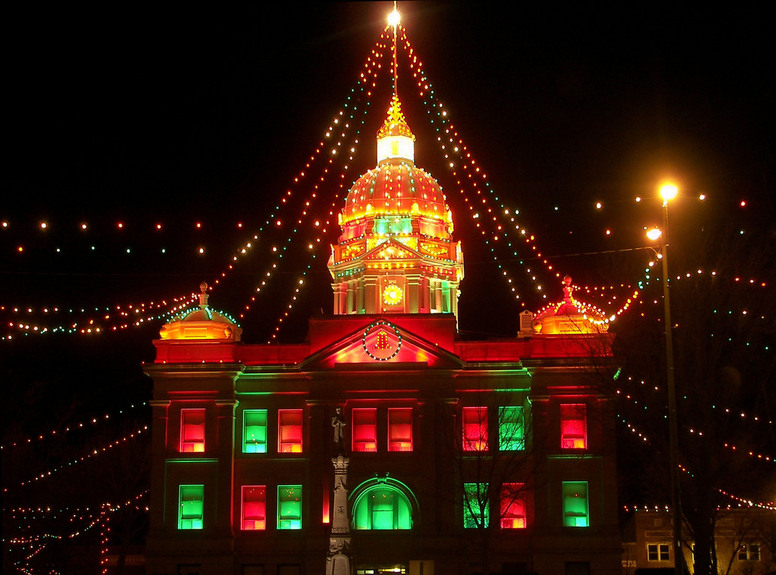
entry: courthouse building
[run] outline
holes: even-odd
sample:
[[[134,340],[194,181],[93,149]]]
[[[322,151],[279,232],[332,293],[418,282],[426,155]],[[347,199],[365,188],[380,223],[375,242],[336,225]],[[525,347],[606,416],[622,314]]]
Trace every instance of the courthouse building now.
[[[564,286],[564,299],[536,314],[524,313],[515,337],[471,342],[458,337],[458,290],[464,271],[462,245],[455,240],[452,215],[438,182],[415,164],[413,135],[394,96],[387,119],[377,134],[377,165],[355,181],[339,216],[340,234],[329,261],[333,292],[333,316],[312,318],[304,344],[245,344],[236,322],[210,307],[204,284],[199,307],[176,316],[162,328],[154,364],[145,367],[154,381],[150,533],[147,546],[148,575],[309,575],[329,573],[445,575],[491,573],[558,575],[617,574],[622,570],[616,494],[614,402],[595,369],[610,356],[611,337],[596,314],[574,298],[569,280]]]

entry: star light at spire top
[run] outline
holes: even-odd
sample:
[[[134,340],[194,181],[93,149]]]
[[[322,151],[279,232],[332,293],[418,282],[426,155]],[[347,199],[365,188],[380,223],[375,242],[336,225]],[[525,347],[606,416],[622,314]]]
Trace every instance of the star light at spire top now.
[[[394,5],[394,10],[388,15],[387,19],[388,25],[392,26],[395,30],[400,23],[400,13],[399,13],[395,2]]]

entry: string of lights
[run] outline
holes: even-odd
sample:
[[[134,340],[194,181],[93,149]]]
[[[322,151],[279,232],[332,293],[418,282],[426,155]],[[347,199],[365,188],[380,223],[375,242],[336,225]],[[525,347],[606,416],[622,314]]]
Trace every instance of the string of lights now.
[[[751,458],[761,460],[765,462],[773,463],[774,459],[772,456],[760,453],[750,449],[743,449],[731,442],[725,441],[721,444],[725,448],[738,453],[747,455]],[[619,397],[625,398],[645,412],[649,410],[649,405],[645,402],[641,402],[630,394],[625,392],[621,389],[616,389],[615,392]],[[688,427],[686,430],[688,434],[698,437],[709,437],[703,431],[693,427]],[[642,386],[656,392],[662,392],[662,388],[658,386],[647,386],[642,379]],[[642,437],[624,418],[622,421],[632,432],[637,434]],[[727,414],[731,414],[731,409],[723,409]],[[772,425],[772,420],[767,423]],[[632,381],[631,376],[627,380]],[[714,409],[715,405],[710,407]],[[745,416],[745,414],[740,415]]]
[[[113,413],[105,413],[98,417],[93,417],[78,423],[66,426],[60,430],[55,428],[33,437],[28,437],[2,445],[0,445],[0,450],[2,450],[29,445],[35,442],[57,437],[61,437],[72,431],[82,430],[91,426],[95,427],[102,423],[116,419],[117,416],[127,415],[134,410],[148,406],[148,402],[144,401],[138,404],[132,404]]]
[[[122,445],[129,441],[138,437],[148,430],[148,426],[146,425],[126,435],[101,447],[96,448],[85,455],[78,457],[67,462],[40,473],[34,477],[20,482],[18,487],[23,487],[51,477],[58,472],[71,467],[77,464],[94,458],[106,452]],[[5,487],[4,492],[9,491]]]
[[[34,573],[33,568],[29,563],[36,556],[45,550],[49,541],[74,540],[84,535],[96,527],[100,528],[100,563],[105,569],[110,531],[109,522],[112,514],[131,506],[143,512],[147,512],[147,506],[139,507],[138,502],[149,494],[150,490],[146,489],[118,504],[103,501],[94,511],[92,508],[78,509],[63,523],[67,526],[82,523],[81,527],[63,534],[59,534],[47,532],[9,537],[3,541],[12,546],[19,548],[25,553],[24,557],[15,563],[15,567],[23,572]],[[24,513],[23,520],[28,519],[28,510],[21,508],[12,509],[14,519],[18,513]],[[20,530],[29,530],[34,527],[30,524],[16,526]],[[47,512],[42,519],[49,520],[58,518]],[[38,528],[45,529],[45,525]]]
[[[776,510],[773,502],[759,502],[752,499],[737,496],[718,487],[716,491],[725,496],[742,503],[749,507],[754,507],[769,510]],[[650,442],[647,436],[638,430],[635,426],[619,415],[617,416],[620,420],[627,428],[630,432],[636,435],[645,443],[649,444]],[[679,467],[682,472],[692,476],[692,473],[685,466],[680,464]]]
[[[483,237],[500,272],[507,282],[507,286],[515,299],[522,307],[526,305],[517,291],[516,286],[508,271],[504,269],[495,252],[495,247],[490,245],[489,234],[479,222],[480,216],[464,189],[464,181],[460,178],[456,169],[458,162],[462,162],[462,169],[468,172],[466,182],[472,187],[474,194],[483,196],[475,176],[479,176],[492,196],[494,192],[488,186],[486,173],[479,167],[448,117],[448,113],[442,102],[437,101],[432,84],[424,72],[422,62],[417,56],[408,38],[404,27],[400,26],[401,38],[412,75],[415,81],[419,97],[426,108],[429,122],[438,135],[437,140],[444,158],[449,161],[447,166],[455,180],[456,187],[470,211],[474,225]],[[492,207],[488,206],[488,198],[482,197],[481,202],[500,232],[502,228],[498,223]],[[451,147],[449,153],[443,141],[444,136]],[[536,289],[541,292],[543,287],[538,283]],[[502,204],[501,209],[508,211]],[[494,201],[499,201],[496,195]],[[511,242],[506,243],[511,248]],[[547,294],[541,294],[545,299]],[[497,239],[498,234],[492,236]],[[516,250],[513,255],[518,256]]]

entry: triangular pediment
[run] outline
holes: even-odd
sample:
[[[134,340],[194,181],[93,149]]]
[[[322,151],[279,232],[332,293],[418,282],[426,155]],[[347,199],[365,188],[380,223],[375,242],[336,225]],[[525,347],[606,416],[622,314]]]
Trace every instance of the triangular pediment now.
[[[384,369],[417,368],[426,366],[432,368],[460,368],[463,364],[460,358],[421,336],[407,330],[392,322],[389,315],[378,319],[365,317],[363,323],[359,328],[336,340],[305,359],[300,366],[303,370],[330,369],[356,367],[369,369],[380,368]],[[353,316],[349,316],[352,322]]]
[[[399,259],[424,259],[427,257],[403,243],[393,238],[390,238],[374,247],[361,257],[362,261],[383,261]]]

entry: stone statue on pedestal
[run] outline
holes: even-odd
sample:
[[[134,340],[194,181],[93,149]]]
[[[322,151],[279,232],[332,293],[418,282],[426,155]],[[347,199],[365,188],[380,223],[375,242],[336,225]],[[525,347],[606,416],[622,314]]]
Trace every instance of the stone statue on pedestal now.
[[[345,438],[345,432],[346,422],[342,414],[342,408],[337,406],[335,416],[332,417],[331,424],[333,428],[333,441],[339,453],[342,453],[345,448],[346,441]]]

